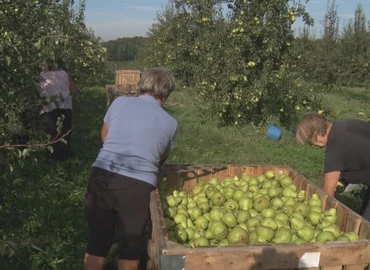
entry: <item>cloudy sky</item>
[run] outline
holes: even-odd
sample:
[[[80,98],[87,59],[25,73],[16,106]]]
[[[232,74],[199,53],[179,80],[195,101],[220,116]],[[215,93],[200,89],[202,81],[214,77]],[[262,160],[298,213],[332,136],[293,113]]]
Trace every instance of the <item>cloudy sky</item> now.
[[[168,0],[86,0],[86,24],[95,31],[96,36],[100,36],[104,41],[122,37],[145,36],[149,27],[150,27],[156,17],[156,12],[164,8]],[[370,21],[370,0],[337,0],[338,12],[342,22],[354,17],[354,11],[357,5],[361,2]],[[322,20],[327,9],[327,0],[310,0],[306,6],[311,15],[315,20],[315,25],[316,33],[320,32],[321,26],[320,21]],[[297,20],[295,27],[299,27],[302,23]]]

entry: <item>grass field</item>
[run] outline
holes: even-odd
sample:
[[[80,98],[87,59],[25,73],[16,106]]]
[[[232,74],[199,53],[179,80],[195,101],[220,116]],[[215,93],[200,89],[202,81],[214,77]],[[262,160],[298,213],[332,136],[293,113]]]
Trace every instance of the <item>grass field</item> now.
[[[55,163],[44,159],[43,155],[39,155],[39,162],[37,166],[28,165],[22,170],[17,171],[14,177],[25,180],[17,185],[9,185],[3,194],[5,202],[12,202],[5,205],[3,214],[6,226],[0,232],[5,235],[13,235],[17,239],[22,239],[20,256],[9,260],[2,257],[0,264],[2,269],[81,269],[83,253],[87,238],[87,230],[83,210],[83,203],[85,188],[90,168],[101,146],[100,131],[105,110],[105,92],[103,88],[92,88],[80,93],[74,104],[73,158],[65,162]],[[300,146],[296,143],[294,132],[284,129],[281,141],[268,141],[266,137],[267,126],[260,127],[248,126],[236,129],[232,127],[217,127],[217,116],[206,114],[202,104],[193,99],[193,93],[187,89],[182,89],[173,93],[165,107],[179,122],[179,132],[175,147],[167,163],[192,163],[213,164],[217,163],[242,164],[257,164],[288,165],[321,187],[324,152],[326,150],[305,146]],[[366,89],[340,89],[333,93],[325,96],[325,105],[331,108],[332,114],[331,118],[357,117],[358,112],[363,112],[365,120],[370,114],[369,102],[370,95]],[[33,248],[21,248],[31,243]],[[346,201],[353,206],[353,201]]]

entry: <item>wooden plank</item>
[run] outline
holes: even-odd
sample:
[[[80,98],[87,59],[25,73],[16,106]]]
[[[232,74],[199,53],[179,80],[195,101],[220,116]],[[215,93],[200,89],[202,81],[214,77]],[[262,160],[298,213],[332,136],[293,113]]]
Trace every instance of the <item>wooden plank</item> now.
[[[178,189],[182,187],[179,186],[179,174],[176,172],[172,172],[172,171],[167,173],[167,180],[168,186],[174,188],[174,189]]]
[[[188,191],[192,189],[196,184],[197,183],[197,179],[194,174],[195,173],[188,172],[186,173],[184,173],[183,182],[183,189],[184,191]]]
[[[320,268],[322,270],[341,270],[344,268],[341,266],[325,266]]]
[[[362,219],[361,222],[358,233],[361,240],[362,239],[369,239],[370,241],[370,222],[364,219]]]
[[[217,178],[219,181],[223,181],[225,178],[229,176],[228,169],[227,167],[222,167],[224,168],[216,169],[214,171],[213,176]]]
[[[338,204],[337,209],[337,216],[338,218],[337,223],[341,230],[344,231],[347,223],[347,218],[349,210],[349,209],[344,207],[342,204]],[[367,230],[370,231],[370,228]],[[367,238],[362,238],[365,239]]]
[[[345,227],[345,231],[348,232],[353,231],[357,233],[358,233],[360,228],[361,222],[361,216],[352,211],[350,211],[349,213],[348,211],[347,222]]]
[[[217,270],[230,269],[279,269],[294,268],[298,267],[298,263],[303,254],[307,252],[320,252],[320,266],[336,266],[332,269],[342,269],[342,265],[364,263],[370,260],[369,241],[366,240],[355,243],[342,244],[334,243],[321,244],[317,243],[303,245],[298,247],[294,245],[264,246],[260,247],[238,247],[216,248],[198,248],[194,249],[186,248],[180,249],[178,253],[173,249],[166,250],[164,254],[182,254],[186,257],[185,262],[185,269],[213,269]]]
[[[157,188],[150,195],[150,210],[151,214],[152,232],[152,239],[148,243],[148,255],[150,259],[150,265],[152,268],[154,270],[160,269],[159,255],[161,251],[166,249],[166,243],[164,238],[160,219],[164,217],[158,213],[159,195]]]
[[[365,266],[364,264],[358,264],[356,265],[348,265],[344,267],[344,270],[364,270]]]

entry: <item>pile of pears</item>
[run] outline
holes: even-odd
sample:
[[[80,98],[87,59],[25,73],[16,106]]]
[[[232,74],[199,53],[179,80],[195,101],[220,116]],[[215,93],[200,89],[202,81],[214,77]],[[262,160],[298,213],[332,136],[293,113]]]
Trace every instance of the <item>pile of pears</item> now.
[[[358,240],[360,236],[355,232],[342,232],[337,224],[337,215],[335,207],[324,211],[318,194],[313,194],[308,200],[304,190],[298,191],[291,177],[285,174],[276,175],[272,170],[255,177],[251,177],[245,173],[240,176],[228,177],[221,181],[216,178],[212,178],[206,183],[199,181],[190,191],[175,190],[167,186],[165,181],[161,182],[158,187],[169,240],[194,248],[204,246],[242,246],[272,244],[293,243],[300,245],[309,242],[343,241],[348,242]]]

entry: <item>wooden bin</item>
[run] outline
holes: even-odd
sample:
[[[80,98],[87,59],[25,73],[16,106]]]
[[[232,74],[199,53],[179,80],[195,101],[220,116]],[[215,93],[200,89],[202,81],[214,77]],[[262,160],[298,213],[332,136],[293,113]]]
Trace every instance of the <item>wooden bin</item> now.
[[[117,70],[115,73],[115,84],[118,85],[134,84],[138,84],[140,80],[141,74],[142,73],[138,70]]]
[[[118,84],[113,85],[107,85],[106,88],[106,93],[107,107],[111,106],[110,105],[116,97],[121,96],[139,96],[139,92],[137,84]]]
[[[334,207],[337,211],[339,225],[342,231],[354,231],[358,233],[361,239],[350,243],[344,242],[308,243],[301,245],[289,244],[248,246],[242,247],[199,247],[192,249],[169,240],[160,203],[160,197],[157,189],[151,193],[150,207],[152,223],[152,238],[148,244],[148,254],[150,258],[148,269],[159,270],[211,270],[271,269],[311,269],[334,270],[345,269],[350,270],[367,269],[364,265],[370,262],[370,223],[335,199],[330,197],[306,178],[287,166],[261,166],[231,165],[168,165],[163,167],[158,175],[158,182],[166,176],[168,185],[177,188],[183,187],[184,190],[188,190],[195,186],[197,180],[207,182],[210,178],[215,177],[222,180],[228,176],[241,176],[244,172],[253,177],[264,173],[269,170],[273,170],[277,174],[285,173],[291,177],[297,186],[297,190],[305,190],[308,199],[314,193],[318,194],[322,201],[324,210]],[[310,259],[311,255],[317,259]]]

